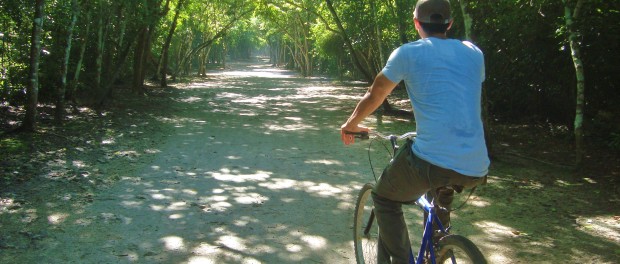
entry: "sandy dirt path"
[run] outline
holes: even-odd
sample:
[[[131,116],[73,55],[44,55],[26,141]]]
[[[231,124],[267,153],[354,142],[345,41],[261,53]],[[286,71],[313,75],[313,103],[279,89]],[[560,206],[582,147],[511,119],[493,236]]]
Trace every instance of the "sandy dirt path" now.
[[[119,174],[120,180],[111,187],[96,194],[91,203],[74,211],[49,213],[48,219],[53,226],[37,244],[37,248],[15,260],[27,263],[77,263],[353,263],[351,235],[351,211],[357,190],[366,179],[367,166],[351,169],[363,161],[363,147],[344,149],[339,141],[338,125],[347,116],[341,100],[351,100],[351,104],[361,93],[350,88],[336,88],[318,79],[304,79],[292,73],[271,68],[266,64],[254,65],[238,64],[231,71],[211,73],[208,80],[183,87],[172,109],[179,109],[166,121],[171,127],[171,133],[150,153],[157,153],[150,163],[141,163],[132,175]]]

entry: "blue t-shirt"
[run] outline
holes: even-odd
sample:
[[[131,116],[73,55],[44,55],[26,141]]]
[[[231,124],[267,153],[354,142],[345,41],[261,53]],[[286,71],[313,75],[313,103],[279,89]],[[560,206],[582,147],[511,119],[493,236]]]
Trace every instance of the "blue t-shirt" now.
[[[393,52],[382,72],[390,80],[396,83],[404,81],[413,107],[418,135],[412,149],[417,156],[435,165],[456,171],[465,175],[479,177],[487,174],[490,163],[487,152],[481,115],[481,85],[485,77],[483,52],[471,42],[449,39],[442,39],[430,37],[403,45]]]

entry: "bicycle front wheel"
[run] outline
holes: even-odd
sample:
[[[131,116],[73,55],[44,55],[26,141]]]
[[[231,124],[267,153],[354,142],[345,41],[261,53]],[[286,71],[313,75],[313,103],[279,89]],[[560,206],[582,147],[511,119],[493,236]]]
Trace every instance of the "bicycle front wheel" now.
[[[367,183],[363,187],[359,193],[356,204],[354,218],[353,234],[354,236],[354,245],[357,264],[377,263],[378,232],[378,225],[374,216],[373,205],[371,194],[373,188],[373,184]]]
[[[473,242],[463,236],[457,235],[448,235],[439,239],[436,257],[437,261],[436,263],[451,263],[466,264],[470,263],[475,264],[486,264],[487,262],[481,252]]]

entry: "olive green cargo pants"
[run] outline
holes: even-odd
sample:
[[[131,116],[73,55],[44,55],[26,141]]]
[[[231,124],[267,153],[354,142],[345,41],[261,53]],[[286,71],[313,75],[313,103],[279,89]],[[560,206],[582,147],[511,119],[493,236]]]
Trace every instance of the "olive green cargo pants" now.
[[[454,193],[453,189],[441,188],[445,186],[455,186],[456,189],[471,188],[486,181],[486,177],[472,177],[463,175],[452,170],[442,168],[429,163],[415,156],[411,151],[412,141],[407,141],[397,152],[394,158],[383,172],[372,193],[375,209],[375,213],[379,228],[378,263],[409,263],[411,247],[406,224],[403,217],[402,204],[416,201],[419,197],[428,192],[435,197],[435,203],[450,210]],[[444,228],[449,226],[449,211],[437,211]]]

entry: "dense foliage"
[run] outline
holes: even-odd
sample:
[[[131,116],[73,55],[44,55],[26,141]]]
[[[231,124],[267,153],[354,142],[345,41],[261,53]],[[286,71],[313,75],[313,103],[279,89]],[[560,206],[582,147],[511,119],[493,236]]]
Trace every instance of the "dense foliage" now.
[[[141,94],[147,80],[156,80],[158,85],[165,86],[167,81],[184,76],[205,74],[209,65],[225,66],[227,59],[248,59],[259,54],[268,55],[274,65],[295,69],[305,76],[320,74],[371,81],[379,71],[394,48],[417,37],[411,21],[411,12],[416,0],[364,0],[360,1],[324,0],[149,0],[126,1],[106,0],[70,0],[40,1],[45,5],[43,19],[37,83],[37,99],[40,103],[64,106],[57,101],[67,101],[74,107],[84,105],[102,108],[119,83],[129,88],[126,94]],[[486,99],[488,115],[498,122],[525,122],[550,124],[567,132],[572,131],[576,118],[577,80],[573,54],[568,33],[575,32],[585,80],[585,106],[583,110],[586,135],[620,149],[620,95],[617,91],[620,81],[620,52],[620,2],[601,0],[524,0],[502,1],[452,0],[455,24],[450,37],[463,39],[470,38],[484,50],[487,64]],[[35,15],[34,1],[14,0],[0,0],[0,101],[5,108],[25,106],[32,95],[27,92],[32,57],[30,53]],[[573,32],[567,27],[565,11],[578,8],[581,12],[575,17]],[[78,21],[70,28],[73,14]]]

